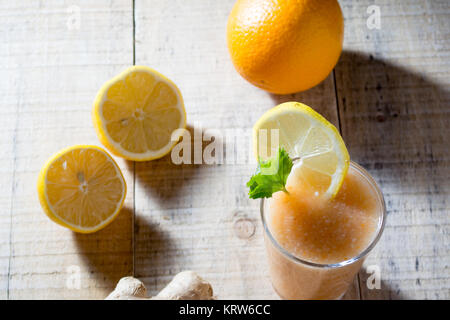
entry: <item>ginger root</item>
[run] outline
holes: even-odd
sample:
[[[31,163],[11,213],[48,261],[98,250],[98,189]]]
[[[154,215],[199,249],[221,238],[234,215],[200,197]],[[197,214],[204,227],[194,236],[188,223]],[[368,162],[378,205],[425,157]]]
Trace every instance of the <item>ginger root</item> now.
[[[118,283],[114,291],[105,298],[107,300],[135,300],[146,299],[175,300],[209,300],[213,299],[213,291],[212,286],[193,271],[184,271],[177,274],[167,286],[155,297],[147,297],[147,291],[143,282],[133,277],[123,277]]]

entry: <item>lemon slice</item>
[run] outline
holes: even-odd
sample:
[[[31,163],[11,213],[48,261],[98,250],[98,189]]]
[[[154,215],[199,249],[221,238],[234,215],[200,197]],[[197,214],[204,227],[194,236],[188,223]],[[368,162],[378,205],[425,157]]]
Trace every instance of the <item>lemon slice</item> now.
[[[73,146],[59,152],[50,158],[40,171],[37,188],[41,205],[48,217],[55,222],[76,232],[87,233],[95,232],[110,223],[117,215],[122,207],[126,193],[126,184],[120,169],[112,158],[101,148],[94,146]]]
[[[182,131],[177,129],[186,127],[186,114],[181,93],[174,83],[153,69],[143,66],[132,66],[103,85],[96,97],[93,110],[93,119],[97,134],[101,142],[111,153],[129,160],[142,161],[156,159],[168,154],[182,135]]]
[[[337,129],[322,116],[306,105],[296,102],[285,102],[266,112],[256,123],[253,128],[254,149],[257,155],[262,158],[270,157],[276,153],[279,146],[283,147],[293,159],[299,158],[299,161],[295,163],[288,178],[287,185],[291,183],[293,179],[300,179],[314,189],[316,193],[328,198],[333,198],[341,187],[349,166],[349,155],[342,138]]]

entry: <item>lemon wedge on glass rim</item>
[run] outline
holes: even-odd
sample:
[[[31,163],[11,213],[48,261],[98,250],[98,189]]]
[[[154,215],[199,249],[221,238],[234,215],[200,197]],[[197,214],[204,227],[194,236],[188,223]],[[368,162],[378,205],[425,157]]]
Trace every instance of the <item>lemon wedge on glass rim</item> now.
[[[182,131],[186,126],[186,114],[183,100],[180,90],[173,82],[158,72],[146,66],[134,66],[127,69],[112,79],[105,83],[99,91],[95,99],[92,115],[95,129],[100,142],[114,155],[130,160],[139,161],[145,161],[160,158],[169,153],[182,135]]]
[[[103,228],[115,219],[122,208],[126,194],[126,183],[120,169],[114,160],[100,147],[88,145],[77,145],[62,150],[51,157],[42,168],[39,174],[37,186],[38,196],[42,207],[47,216],[56,223],[77,232],[86,233],[91,233]]]
[[[291,179],[300,179],[316,190],[316,194],[331,199],[335,197],[343,182],[348,170],[350,158],[343,139],[336,128],[322,116],[311,108],[304,104],[296,102],[287,102],[274,107],[263,114],[253,127],[253,144],[256,155],[260,158],[264,159],[276,154],[278,147],[283,147],[292,159],[300,159],[295,162],[287,181],[288,186]],[[273,133],[272,134],[272,129],[278,129]],[[271,137],[275,137],[273,142]],[[278,142],[276,138],[278,134]]]

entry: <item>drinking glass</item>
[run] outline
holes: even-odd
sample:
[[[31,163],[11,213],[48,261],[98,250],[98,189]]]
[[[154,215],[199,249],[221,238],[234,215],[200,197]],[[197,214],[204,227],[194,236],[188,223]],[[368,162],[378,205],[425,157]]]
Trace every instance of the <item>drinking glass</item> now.
[[[357,255],[347,260],[330,264],[321,264],[308,261],[295,256],[282,247],[273,236],[267,223],[267,218],[270,214],[269,205],[271,199],[262,199],[260,208],[262,221],[264,229],[264,235],[271,279],[274,289],[282,299],[340,299],[344,295],[356,274],[360,269],[365,258],[375,246],[379,239],[383,231],[386,217],[386,211],[384,199],[381,191],[375,181],[367,171],[355,162],[351,162],[349,169],[360,175],[360,178],[365,179],[373,190],[373,195],[379,203],[378,222],[377,228],[370,244],[361,252]]]

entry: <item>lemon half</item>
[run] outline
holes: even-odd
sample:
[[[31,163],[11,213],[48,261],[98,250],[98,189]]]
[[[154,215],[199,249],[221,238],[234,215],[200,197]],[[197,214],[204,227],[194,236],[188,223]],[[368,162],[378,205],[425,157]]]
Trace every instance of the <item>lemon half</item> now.
[[[94,127],[101,142],[111,153],[129,160],[142,161],[156,159],[168,154],[182,135],[182,131],[175,129],[186,128],[186,114],[182,95],[175,84],[157,71],[145,66],[132,66],[103,85],[94,101],[93,114]]]
[[[333,198],[339,190],[347,173],[350,159],[347,149],[343,140],[337,129],[321,115],[306,105],[296,102],[286,102],[275,107],[265,113],[256,123],[253,128],[254,149],[258,157],[266,158],[276,154],[279,146],[283,147],[293,159],[300,158],[293,167],[287,183],[289,185],[291,179],[301,179],[321,195],[328,198]]]
[[[113,221],[122,208],[126,193],[126,184],[120,169],[112,158],[102,149],[96,146],[87,146],[81,145],[67,148],[53,155],[42,168],[40,172],[37,185],[39,200],[44,211],[51,220],[76,232],[87,233],[95,232]]]

